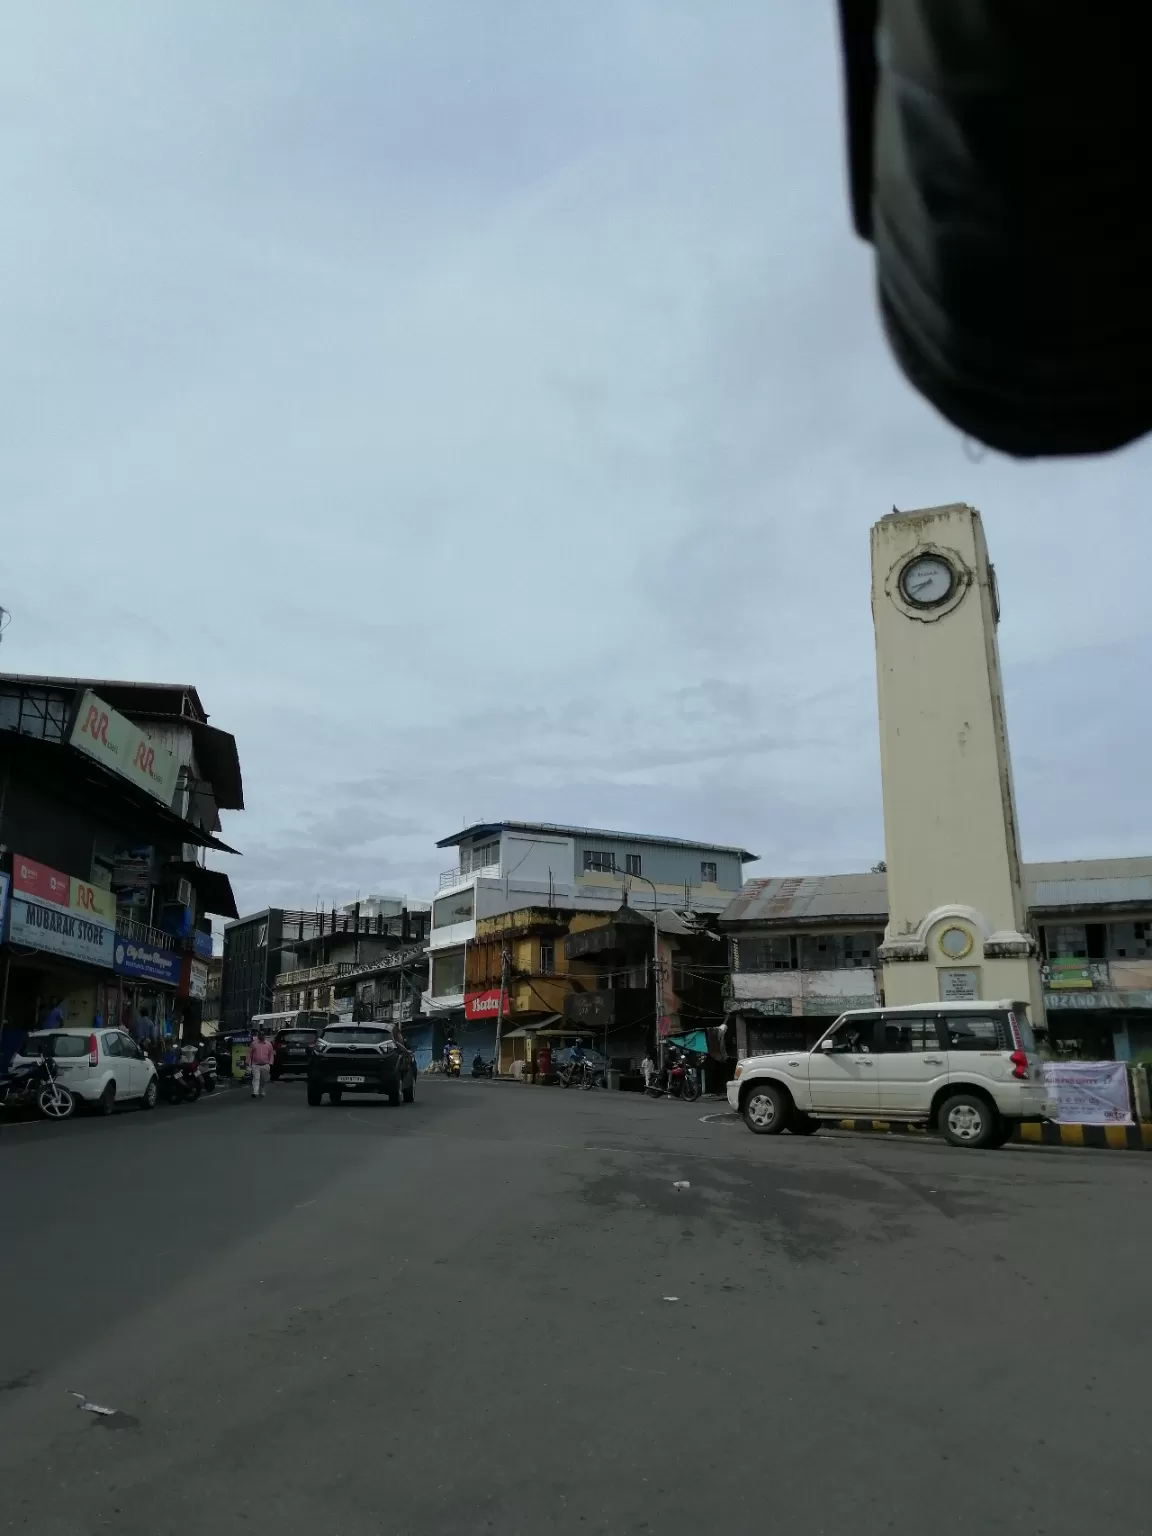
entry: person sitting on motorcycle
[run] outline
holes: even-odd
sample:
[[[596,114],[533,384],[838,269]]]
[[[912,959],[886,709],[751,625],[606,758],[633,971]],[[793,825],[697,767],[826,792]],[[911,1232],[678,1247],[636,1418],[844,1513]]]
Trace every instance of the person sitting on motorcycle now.
[[[454,1041],[450,1035],[445,1041],[443,1051],[443,1057],[445,1068],[450,1067],[452,1052],[457,1048]]]
[[[574,1065],[579,1065],[586,1059],[583,1042],[580,1038],[577,1038],[571,1049],[570,1058]]]

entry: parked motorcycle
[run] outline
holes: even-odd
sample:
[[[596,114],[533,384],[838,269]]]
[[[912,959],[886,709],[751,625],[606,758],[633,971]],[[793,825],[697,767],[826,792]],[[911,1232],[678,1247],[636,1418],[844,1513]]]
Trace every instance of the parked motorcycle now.
[[[444,1071],[447,1076],[460,1076],[461,1070],[461,1052],[458,1046],[451,1046],[445,1058]]]
[[[583,1090],[587,1090],[604,1086],[604,1072],[585,1057],[571,1062],[560,1071],[560,1081],[564,1088],[575,1086]]]
[[[197,1060],[196,1065],[202,1089],[205,1093],[211,1093],[215,1091],[218,1083],[216,1058],[212,1055],[207,1055]]]
[[[699,1097],[699,1088],[696,1072],[683,1054],[678,1053],[670,1057],[664,1070],[646,1084],[646,1093],[653,1097],[669,1096],[691,1102]]]
[[[494,1076],[494,1061],[485,1061],[479,1052],[472,1061],[471,1074],[473,1078],[490,1078]]]
[[[203,1089],[198,1063],[191,1061],[159,1063],[157,1070],[158,1091],[166,1102],[174,1104],[194,1101],[199,1098]]]
[[[54,1062],[42,1057],[9,1068],[0,1078],[0,1107],[34,1106],[43,1117],[58,1120],[68,1119],[76,1112],[76,1099],[70,1090],[57,1080]]]

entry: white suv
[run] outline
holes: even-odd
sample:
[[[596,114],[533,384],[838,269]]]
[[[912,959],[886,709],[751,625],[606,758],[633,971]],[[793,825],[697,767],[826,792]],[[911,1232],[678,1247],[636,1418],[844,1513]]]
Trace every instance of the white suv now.
[[[739,1062],[727,1092],[729,1102],[757,1134],[812,1133],[822,1121],[856,1117],[935,1125],[953,1145],[976,1148],[1003,1146],[1019,1123],[1043,1119],[1048,1111],[1046,1089],[1025,1004],[1012,1001],[989,1002],[935,1003],[845,1012],[811,1050],[749,1057]]]
[[[158,1091],[156,1067],[127,1032],[119,1029],[78,1029],[68,1027],[31,1033],[13,1059],[15,1063],[43,1056],[53,1062],[58,1081],[70,1090],[76,1099],[104,1114],[110,1114],[118,1102],[136,1101],[142,1109],[152,1109],[157,1101]]]

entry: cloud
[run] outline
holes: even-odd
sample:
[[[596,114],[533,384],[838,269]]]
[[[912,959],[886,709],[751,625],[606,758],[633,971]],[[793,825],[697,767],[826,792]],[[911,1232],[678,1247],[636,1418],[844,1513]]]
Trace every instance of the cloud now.
[[[1147,446],[1083,465],[975,461],[894,370],[876,323],[869,252],[850,236],[843,170],[835,36],[827,6],[764,7],[749,0],[558,0],[552,4],[348,0],[329,15],[297,0],[224,8],[130,1],[111,12],[54,0],[13,17],[0,70],[8,111],[0,165],[12,227],[0,255],[0,324],[5,332],[0,489],[13,528],[0,599],[14,614],[2,657],[9,670],[193,679],[218,725],[237,732],[249,810],[224,818],[244,903],[305,905],[387,885],[427,897],[443,860],[434,840],[478,817],[535,817],[745,843],[764,855],[762,871],[868,867],[882,846],[867,528],[885,510],[966,499],[983,509],[1005,604],[1001,636],[1027,856],[1152,847],[1152,815],[1137,785],[1150,734],[1138,705],[1151,635],[1145,597]]]

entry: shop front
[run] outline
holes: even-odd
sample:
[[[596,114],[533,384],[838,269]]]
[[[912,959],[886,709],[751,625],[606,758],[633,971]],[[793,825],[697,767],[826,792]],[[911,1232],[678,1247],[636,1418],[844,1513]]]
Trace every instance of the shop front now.
[[[117,1020],[145,1047],[158,1048],[178,1033],[177,995],[180,984],[183,958],[177,950],[158,942],[161,936],[153,930],[140,931],[140,925],[122,925],[122,931],[117,934],[114,955],[114,969],[118,979]]]

